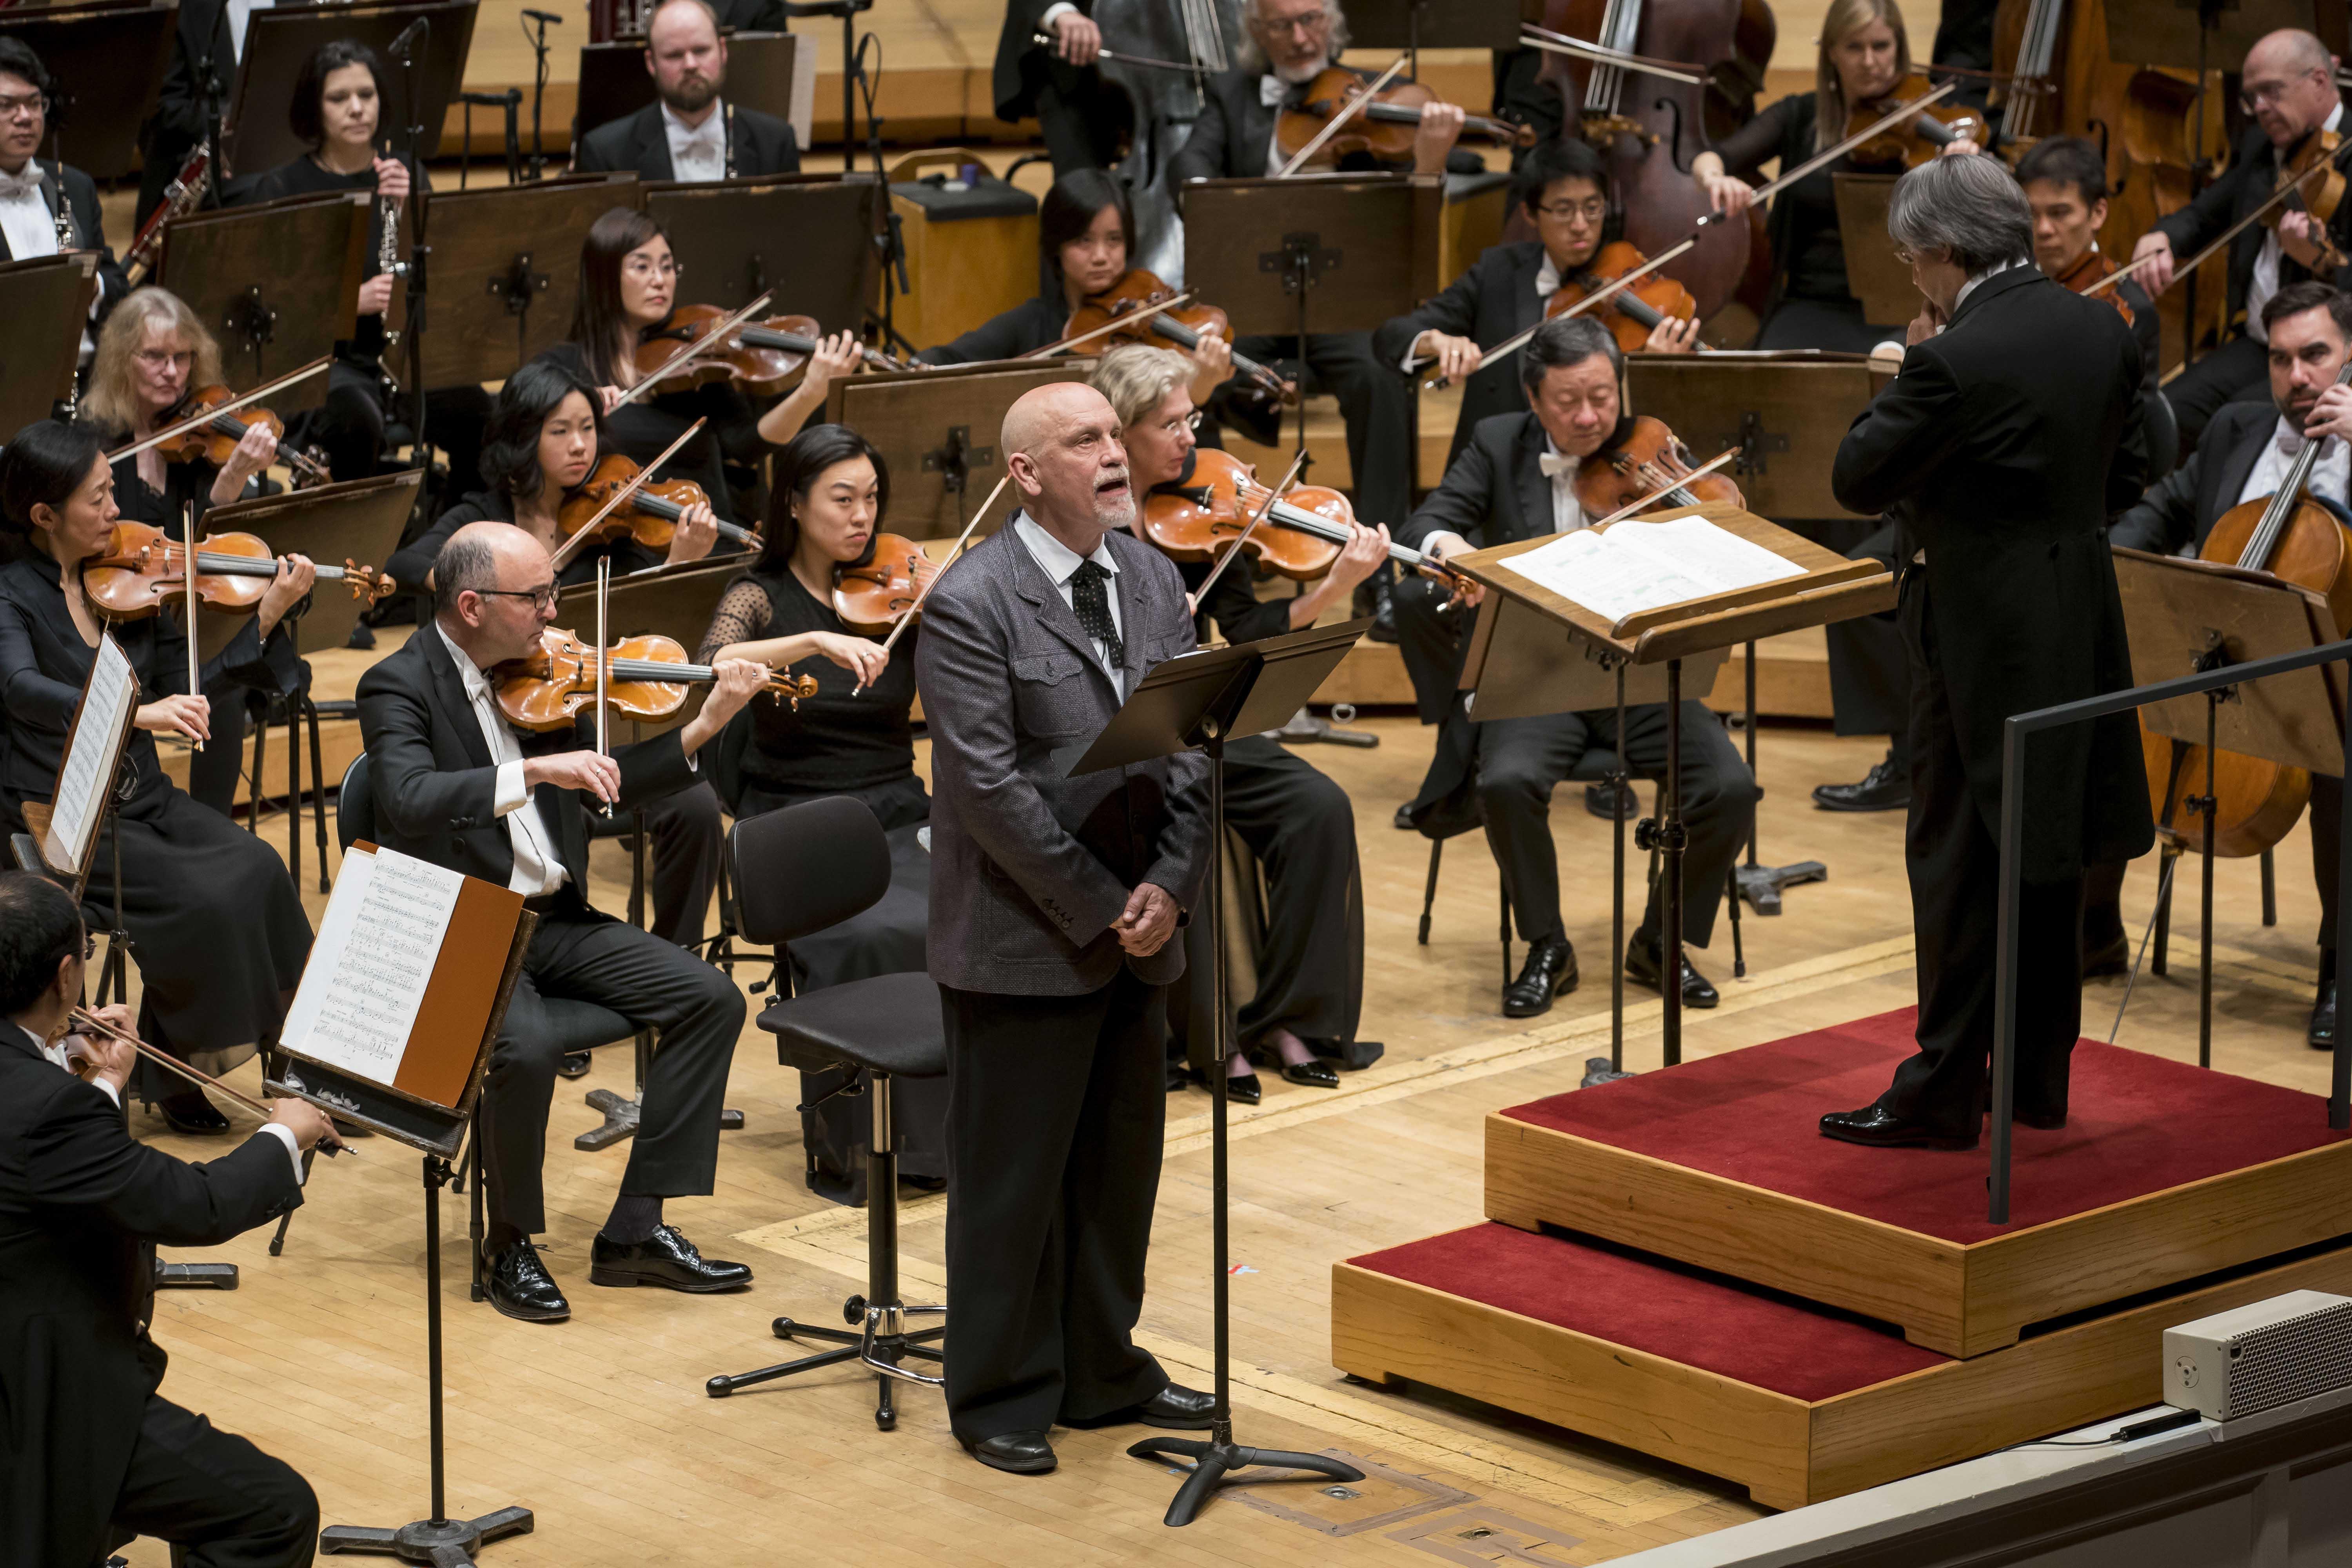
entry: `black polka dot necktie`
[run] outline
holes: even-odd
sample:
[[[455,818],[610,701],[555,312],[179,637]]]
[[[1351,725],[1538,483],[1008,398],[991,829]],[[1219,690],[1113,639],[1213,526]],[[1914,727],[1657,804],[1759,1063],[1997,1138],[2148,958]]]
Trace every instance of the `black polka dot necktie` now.
[[[1109,608],[1107,584],[1111,574],[1093,560],[1083,560],[1070,578],[1074,613],[1082,629],[1093,639],[1105,645],[1108,664],[1114,668],[1123,667],[1123,644]]]

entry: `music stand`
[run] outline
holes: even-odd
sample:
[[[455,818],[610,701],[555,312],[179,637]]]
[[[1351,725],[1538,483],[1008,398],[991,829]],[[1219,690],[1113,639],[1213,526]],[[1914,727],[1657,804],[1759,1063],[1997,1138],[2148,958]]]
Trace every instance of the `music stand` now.
[[[1129,1447],[1129,1456],[1146,1458],[1190,1458],[1195,1463],[1163,1516],[1170,1527],[1189,1524],[1231,1473],[1259,1466],[1290,1468],[1347,1483],[1363,1480],[1362,1471],[1327,1456],[1239,1447],[1234,1441],[1229,1372],[1227,1093],[1223,1064],[1230,1051],[1224,889],[1223,759],[1226,739],[1276,728],[1308,701],[1372,622],[1365,619],[1183,655],[1153,667],[1069,773],[1069,777],[1199,749],[1210,762],[1209,902],[1218,1069],[1213,1077],[1213,1308],[1215,1402],[1210,1439],[1150,1436]]]
[[[88,326],[89,306],[98,289],[95,255],[82,253],[0,263],[0,319],[10,322],[10,331],[0,335],[0,439],[51,414],[56,404],[72,399],[82,336]]]
[[[332,353],[336,342],[350,339],[356,328],[356,292],[373,259],[363,256],[372,216],[370,196],[355,193],[301,196],[184,216],[165,226],[157,280],[181,298],[218,337],[231,382],[250,384]],[[272,400],[277,412],[288,416],[322,403],[330,377],[314,374]]]
[[[2118,548],[2114,559],[2137,687],[2336,642],[2337,635],[2326,596],[2262,572]],[[2335,777],[2345,773],[2343,668],[2326,664],[2138,710],[2146,731],[2176,742],[2169,750],[2175,770],[2184,765],[2184,744],[2205,746],[2205,764],[2187,804],[2200,818],[2200,1066],[2210,1068],[2214,865],[2213,760],[2217,747]],[[2162,869],[2153,923],[2158,952],[2155,973],[2163,973],[2173,868],[2190,842],[2186,824],[2159,822]],[[2182,780],[2167,780],[2166,799]]]
[[[251,12],[220,139],[228,167],[257,174],[304,155],[310,149],[296,139],[287,118],[291,88],[310,55],[322,44],[340,39],[355,39],[392,64],[391,45],[408,26],[421,18],[429,27],[416,67],[418,102],[407,102],[409,71],[393,68],[386,72],[386,101],[379,108],[381,131],[420,124],[425,132],[415,153],[420,163],[437,156],[447,108],[461,81],[475,25],[478,0],[437,0],[424,4],[350,4],[274,5]]]
[[[813,316],[828,331],[858,329],[877,300],[878,256],[874,242],[885,200],[882,184],[871,174],[766,175],[714,183],[661,182],[640,186],[641,205],[665,228],[694,300],[733,310],[772,289],[776,313]]]
[[[857,429],[882,452],[893,478],[892,530],[913,539],[953,537],[961,532],[972,507],[991,481],[982,477],[1003,465],[997,446],[1004,415],[1022,395],[1040,385],[1087,379],[1096,361],[1068,355],[1047,359],[1003,361],[903,373],[864,374],[834,379],[828,385],[824,418]]]
[[[761,111],[800,126],[795,112],[806,116],[797,90],[803,39],[791,33],[721,31],[728,53],[724,102]],[[637,111],[656,102],[656,87],[645,66],[646,39],[640,35],[625,38],[584,44],[580,49],[573,145],[593,130]],[[807,136],[800,133],[801,146],[807,147]]]
[[[170,60],[177,15],[173,5],[131,3],[36,10],[28,8],[0,11],[0,35],[16,37],[35,50],[54,79],[50,142],[43,151],[83,171],[103,184],[140,168],[139,129],[153,108]]]
[[[1896,176],[1840,173],[1832,174],[1834,198],[1850,289],[1862,305],[1865,322],[1903,323],[1917,316],[1924,301],[1886,226]]]
[[[1185,285],[1201,298],[1217,300],[1238,334],[1298,337],[1301,354],[1309,332],[1370,331],[1442,290],[1443,177],[1318,174],[1280,178],[1194,180],[1180,187],[1185,234]],[[1303,397],[1298,409],[1298,451],[1306,451],[1307,412]]]
[[[1404,50],[1416,57],[1408,73],[1417,80],[1417,50],[1422,47],[1477,48],[1506,52],[1519,48],[1524,9],[1517,0],[1356,0],[1347,16],[1352,47]]]
[[[422,197],[433,248],[433,322],[423,349],[423,385],[439,387],[502,380],[530,359],[563,340],[578,297],[579,255],[591,225],[611,207],[635,205],[635,173],[572,176],[514,186],[427,194]]]

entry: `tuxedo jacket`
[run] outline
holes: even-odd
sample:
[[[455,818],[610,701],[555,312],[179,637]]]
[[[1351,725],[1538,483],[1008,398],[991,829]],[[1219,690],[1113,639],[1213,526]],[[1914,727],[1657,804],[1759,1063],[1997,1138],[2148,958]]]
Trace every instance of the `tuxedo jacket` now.
[[[2186,205],[2156,220],[2155,229],[2169,237],[2176,258],[2183,263],[2266,199],[2273,191],[2280,164],[2277,151],[2257,125],[2249,125],[2240,138],[2227,172]],[[2269,228],[2255,222],[2231,240],[2228,254],[2227,305],[2232,316],[2245,308],[2257,258]],[[2280,286],[2315,278],[2342,287],[2352,282],[2352,268],[2333,275],[2313,273],[2290,256],[2281,256]],[[2327,226],[2340,250],[2352,242],[2352,203],[2343,203]],[[2352,121],[2342,128],[2352,132]]]
[[[2227,404],[2213,416],[2197,448],[2184,463],[2153,485],[2116,522],[2109,535],[2112,545],[2163,553],[2177,553],[2185,546],[2200,550],[2218,520],[2236,504],[2252,468],[2273,437],[2279,416],[2273,405],[2266,400]]]
[[[1535,289],[1546,257],[1542,242],[1530,240],[1491,247],[1447,289],[1410,313],[1391,319],[1374,332],[1373,357],[1384,368],[1394,369],[1421,333],[1429,331],[1466,338],[1487,349],[1538,323],[1546,304]],[[1462,454],[1475,429],[1488,417],[1524,412],[1528,405],[1518,380],[1520,360],[1514,354],[1483,367],[1467,380],[1448,458],[1449,465]]]
[[[377,840],[382,846],[506,888],[513,876],[512,843],[506,821],[495,813],[496,771],[449,647],[429,622],[362,678],[356,698],[377,805]],[[620,811],[688,787],[697,776],[680,745],[678,731],[613,751],[622,779]],[[573,889],[585,890],[588,864],[588,797],[581,791],[542,784],[532,795]],[[578,750],[581,742],[569,727],[544,733],[516,732],[524,757]]]
[[[1555,533],[1551,480],[1541,472],[1540,458],[1546,448],[1546,432],[1531,409],[1480,419],[1448,466],[1440,485],[1426,497],[1394,536],[1396,542],[1419,550],[1433,533],[1451,531],[1479,550]]]
[[[676,180],[660,106],[657,100],[632,114],[593,129],[583,137],[572,168],[577,173],[635,171],[644,182]],[[738,178],[799,172],[800,153],[795,134],[789,122],[761,111],[727,102],[724,109],[729,117],[734,171]]]
[[[1044,12],[1061,0],[1009,0],[994,59],[992,84],[994,111],[1001,120],[1014,121],[1035,113],[1039,90],[1058,64],[1058,58],[1033,41],[1041,27]],[[1072,0],[1079,13],[1092,16],[1093,0]]]
[[[140,1429],[142,1410],[162,1378],[166,1357],[149,1337],[154,1246],[216,1247],[299,1205],[302,1193],[283,1143],[261,1133],[212,1162],[191,1164],[131,1139],[122,1111],[102,1090],[48,1062],[20,1028],[0,1020],[0,1564],[76,1565],[97,1563]]]
[[[2137,499],[2147,476],[2138,352],[2119,315],[2105,303],[2074,295],[2026,263],[1990,277],[1970,290],[1942,332],[1908,350],[1899,374],[1854,421],[1833,462],[1833,493],[1847,510],[1869,515],[1895,509],[1925,554],[1926,614],[1931,659],[1946,689],[1972,797],[1989,833],[2000,826],[2004,721],[2010,715],[2113,692],[2132,685],[2128,648],[2106,533],[2108,521]],[[2137,721],[2130,712],[2035,735],[2026,787],[2025,874],[2029,880],[2060,880],[2085,865],[2131,858],[2149,847],[2153,834]]]
[[[71,219],[71,236],[65,250],[96,250],[101,257],[97,273],[100,288],[98,310],[92,324],[102,321],[116,301],[129,291],[130,285],[104,233],[101,212],[93,180],[80,169],[37,159],[42,172],[41,196],[53,222],[62,201]],[[0,236],[0,261],[16,260],[4,235]]]

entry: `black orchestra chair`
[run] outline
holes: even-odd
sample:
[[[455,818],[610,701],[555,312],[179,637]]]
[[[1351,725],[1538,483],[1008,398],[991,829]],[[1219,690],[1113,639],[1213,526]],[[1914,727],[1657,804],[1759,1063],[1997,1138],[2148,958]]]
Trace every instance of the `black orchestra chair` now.
[[[840,1347],[740,1375],[714,1375],[705,1386],[711,1397],[802,1372],[856,1360],[875,1370],[877,1384],[877,1426],[887,1431],[896,1422],[893,1379],[940,1386],[942,1379],[900,1364],[910,1356],[938,1364],[944,1323],[908,1332],[908,1315],[944,1315],[945,1307],[904,1305],[898,1297],[898,1165],[891,1092],[894,1079],[940,1077],[948,1070],[939,989],[925,973],[907,972],[875,975],[768,1003],[758,1026],[777,1036],[780,1061],[805,1072],[841,1074],[842,1086],[824,1094],[866,1092],[872,1117],[867,1181],[867,1289],[843,1303],[848,1331],[814,1326],[779,1316],[771,1326],[776,1337],[831,1342]],[[880,900],[890,887],[891,854],[884,831],[870,808],[851,797],[812,800],[736,823],[729,838],[744,940],[779,947],[856,916]]]

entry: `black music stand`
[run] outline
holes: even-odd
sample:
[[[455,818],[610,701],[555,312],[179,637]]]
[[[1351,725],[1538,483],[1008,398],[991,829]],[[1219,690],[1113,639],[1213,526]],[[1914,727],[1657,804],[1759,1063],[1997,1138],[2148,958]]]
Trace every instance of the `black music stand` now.
[[[812,316],[829,331],[859,329],[877,300],[878,257],[874,242],[886,200],[882,183],[868,174],[770,175],[712,183],[662,182],[640,186],[643,208],[662,224],[678,260],[686,298],[733,310],[772,289],[775,313]]]
[[[374,258],[363,257],[372,216],[370,196],[352,193],[301,196],[184,216],[165,226],[157,279],[189,305],[219,339],[231,384],[249,385],[332,353],[335,342],[350,339],[356,328],[356,292]],[[330,378],[322,374],[307,378],[272,400],[276,410],[286,416],[320,405]],[[328,274],[320,264],[339,258],[340,266]]]
[[[834,379],[827,386],[825,419],[859,430],[882,452],[893,477],[893,530],[913,539],[957,536],[1003,467],[998,446],[1003,416],[1014,402],[1035,386],[1087,379],[1096,362],[1089,358],[1066,355],[1048,359],[1002,361],[930,370],[859,374]],[[1012,514],[1009,508],[995,519],[999,525]]]
[[[221,136],[229,167],[247,173],[261,173],[305,154],[310,149],[296,139],[287,119],[291,87],[312,51],[324,43],[347,37],[366,45],[391,66],[391,45],[411,23],[423,19],[429,28],[416,64],[415,102],[408,102],[410,71],[387,69],[387,101],[380,108],[380,131],[421,124],[425,133],[415,152],[420,163],[438,155],[446,110],[463,77],[478,10],[478,0],[438,0],[425,4],[355,4],[275,5],[251,12]]]
[[[584,45],[580,47],[573,146],[589,132],[655,103],[656,87],[645,65],[646,39],[640,35]],[[729,104],[752,109],[792,122],[797,107],[794,88],[801,49],[812,42],[789,33],[763,32],[737,33],[721,29],[729,55],[723,100]]]
[[[635,173],[571,176],[523,185],[425,195],[422,199],[432,244],[433,322],[422,356],[422,385],[440,387],[501,380],[535,355],[562,341],[577,300],[580,249],[593,221],[612,207],[636,205]]]
[[[1523,7],[1517,0],[1357,0],[1348,15],[1351,47],[1404,50],[1413,58],[1407,74],[1417,81],[1420,47],[1479,48],[1507,52],[1519,48]]]
[[[56,82],[49,117],[52,136],[43,152],[82,170],[103,184],[140,168],[139,129],[152,109],[170,59],[177,12],[175,6],[132,2],[128,4],[0,10],[0,35],[16,37],[35,50]]]
[[[1205,894],[1211,913],[1217,1062],[1223,1063],[1230,1049],[1224,898],[1223,754],[1226,739],[1275,728],[1305,705],[1372,623],[1363,619],[1182,656],[1154,666],[1073,768],[1070,777],[1198,749],[1208,757],[1210,785],[1209,882]],[[1229,1370],[1227,1091],[1222,1066],[1213,1076],[1213,1232],[1214,1404],[1211,1438],[1149,1437],[1129,1447],[1129,1456],[1155,1459],[1187,1457],[1195,1463],[1164,1515],[1169,1526],[1187,1525],[1233,1472],[1260,1466],[1294,1469],[1340,1482],[1361,1481],[1362,1471],[1328,1456],[1241,1447],[1234,1442]]]
[[[84,253],[0,263],[0,319],[10,323],[10,331],[0,335],[0,438],[51,415],[54,405],[73,399],[80,342],[88,325],[88,310],[97,289],[94,255]]]

